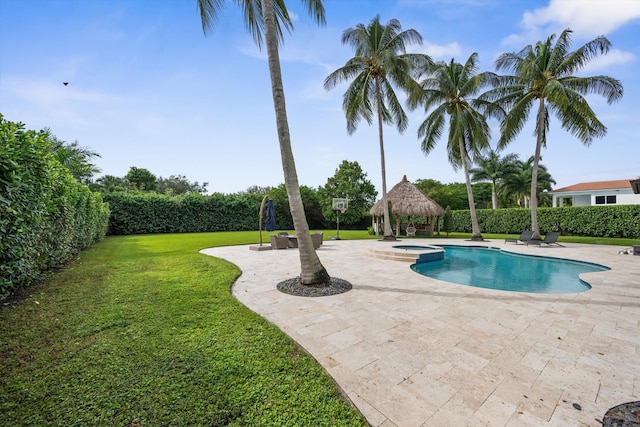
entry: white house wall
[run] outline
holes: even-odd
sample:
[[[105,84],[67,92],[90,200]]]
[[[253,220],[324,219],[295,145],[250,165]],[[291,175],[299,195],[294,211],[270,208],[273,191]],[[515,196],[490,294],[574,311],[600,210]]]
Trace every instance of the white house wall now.
[[[571,198],[573,206],[611,206],[615,204],[604,204],[596,205],[596,196],[616,196],[616,201],[615,205],[619,205],[640,204],[640,194],[634,194],[631,189],[613,189],[611,190],[601,190],[585,191],[552,193],[553,197],[553,206],[558,207],[563,206],[563,199]]]
[[[573,206],[590,206],[592,203],[592,197],[589,195],[575,195],[577,196],[573,196]],[[594,200],[593,204],[594,202],[595,204],[595,198]]]
[[[624,205],[633,204],[640,204],[640,194],[621,194],[617,196],[618,202],[617,204],[626,204]]]

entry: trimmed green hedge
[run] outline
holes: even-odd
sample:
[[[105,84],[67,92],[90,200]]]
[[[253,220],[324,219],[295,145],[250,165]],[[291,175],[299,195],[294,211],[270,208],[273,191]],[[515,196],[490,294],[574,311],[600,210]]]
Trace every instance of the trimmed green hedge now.
[[[109,203],[111,211],[108,234],[115,235],[166,233],[235,231],[258,230],[260,206],[264,195],[257,193],[227,194],[215,193],[211,195],[192,194],[172,196],[149,192],[116,192],[104,194],[104,200]],[[318,230],[333,227],[335,223],[325,220],[315,192],[303,185],[301,193],[307,221],[309,228]],[[294,228],[285,188],[281,187],[269,189],[269,196],[274,202],[277,230],[290,230]],[[342,229],[364,229],[372,222],[368,216],[358,223],[345,227],[341,224]]]
[[[538,224],[542,234],[551,231],[560,231],[564,235],[616,238],[640,238],[640,205],[619,205],[615,206],[594,206],[574,207],[538,208]],[[531,229],[531,214],[529,209],[515,208],[517,209],[501,209],[493,210],[489,209],[477,210],[478,221],[482,233],[518,234],[525,230]],[[471,232],[471,225],[470,214],[468,210],[453,211],[454,231],[461,232]]]
[[[54,159],[47,138],[49,133],[42,131],[24,130],[24,124],[6,121],[0,113],[0,299],[6,298],[14,289],[27,286],[42,276],[46,270],[63,265],[75,256],[80,251],[105,236],[108,223],[109,211],[100,194],[91,192],[88,187],[76,181],[69,171]]]
[[[183,196],[170,196],[153,193],[130,193],[123,192],[106,194],[105,199],[109,204],[111,211],[108,233],[114,235],[223,231],[233,231],[257,229],[259,221],[259,209],[262,198],[258,195],[225,195],[217,193],[209,196],[197,194],[191,194]]]
[[[153,193],[130,193],[122,192],[103,195],[111,210],[108,233],[113,235],[258,230],[259,209],[262,198],[260,194],[235,194],[227,195],[218,193],[208,196],[193,194],[182,196],[170,196]],[[538,220],[541,232],[560,231],[565,235],[622,238],[640,238],[640,205],[619,205],[617,206],[538,208]],[[523,230],[531,228],[530,209],[515,208],[494,210],[490,209],[476,210],[482,233],[518,234]],[[275,203],[277,227],[281,230],[288,230],[293,228],[285,191],[274,190],[272,195]],[[469,210],[452,211],[454,232],[472,232]],[[310,229],[322,229],[328,226],[309,213],[314,212],[314,201],[307,196],[305,207]]]

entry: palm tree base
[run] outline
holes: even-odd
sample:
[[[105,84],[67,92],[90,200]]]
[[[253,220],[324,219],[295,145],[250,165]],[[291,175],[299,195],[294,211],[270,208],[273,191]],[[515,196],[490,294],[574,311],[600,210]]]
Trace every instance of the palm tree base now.
[[[277,284],[277,289],[281,292],[294,296],[315,297],[335,295],[347,292],[352,289],[352,284],[345,280],[333,277],[330,277],[328,283],[324,283],[309,285],[302,284],[299,277],[288,279]]]
[[[484,237],[483,239],[482,235],[473,235],[470,240],[473,241],[484,241]]]
[[[397,240],[395,236],[393,235],[385,235],[384,237],[383,235],[382,241],[395,241]]]

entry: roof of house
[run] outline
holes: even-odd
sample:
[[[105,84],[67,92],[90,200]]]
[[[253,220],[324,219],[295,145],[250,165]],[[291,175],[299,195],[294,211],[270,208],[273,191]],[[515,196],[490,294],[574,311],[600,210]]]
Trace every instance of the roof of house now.
[[[553,190],[554,193],[563,192],[588,191],[597,190],[620,189],[628,189],[632,188],[631,184],[629,179],[623,180],[600,181],[580,183],[573,185]]]

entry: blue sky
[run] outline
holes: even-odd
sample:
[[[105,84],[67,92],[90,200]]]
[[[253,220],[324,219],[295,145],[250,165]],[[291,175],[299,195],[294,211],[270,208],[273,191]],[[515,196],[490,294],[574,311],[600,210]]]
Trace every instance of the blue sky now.
[[[254,185],[278,186],[283,180],[265,52],[260,52],[246,31],[235,3],[230,0],[214,30],[204,37],[195,0],[0,0],[0,111],[7,120],[23,122],[29,129],[49,128],[59,139],[87,146],[103,156],[96,161],[104,174],[124,176],[131,166],[143,167],[160,176],[184,174],[192,181],[209,182],[209,192],[235,193]],[[624,100],[609,106],[601,97],[589,97],[590,103],[608,129],[608,135],[587,147],[561,128],[554,117],[542,161],[557,182],[557,188],[580,182],[640,177],[640,77],[640,1],[631,0],[325,0],[327,27],[317,27],[304,11],[300,0],[286,1],[295,21],[295,31],[286,37],[281,59],[290,128],[300,184],[315,187],[323,185],[343,160],[357,161],[380,192],[381,180],[377,127],[361,123],[357,131],[349,137],[341,106],[346,84],[327,92],[323,88],[324,78],[354,55],[350,47],[341,45],[341,32],[360,23],[367,24],[379,13],[382,22],[397,18],[405,29],[416,29],[425,43],[410,50],[429,54],[436,60],[464,62],[473,51],[479,54],[481,70],[493,71],[497,54],[516,51],[569,27],[574,30],[573,49],[602,34],[612,42],[611,53],[589,63],[582,75],[606,74],[623,81]],[[416,130],[426,114],[421,110],[409,112],[410,126],[402,135],[389,126],[384,129],[388,189],[407,175],[410,180],[435,179],[444,183],[463,182],[465,177],[447,163],[444,138],[427,157],[421,152]],[[533,154],[535,143],[532,122],[504,152],[519,154],[523,160]],[[496,123],[492,123],[494,147],[499,135]]]

